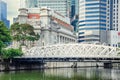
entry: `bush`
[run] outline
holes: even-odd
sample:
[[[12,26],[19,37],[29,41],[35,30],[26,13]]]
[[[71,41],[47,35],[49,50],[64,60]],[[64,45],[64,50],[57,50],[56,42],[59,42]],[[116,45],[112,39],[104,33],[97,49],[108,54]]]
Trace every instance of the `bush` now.
[[[22,56],[23,54],[21,50],[17,49],[9,48],[11,49],[3,49],[2,51],[2,55],[3,59],[7,59],[12,58],[19,56]]]

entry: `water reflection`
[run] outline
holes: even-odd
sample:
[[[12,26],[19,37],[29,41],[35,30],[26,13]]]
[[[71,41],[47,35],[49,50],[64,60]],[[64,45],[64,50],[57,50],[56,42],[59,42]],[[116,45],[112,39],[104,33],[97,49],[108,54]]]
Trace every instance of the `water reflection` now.
[[[40,71],[21,71],[5,73],[3,72],[0,73],[0,80],[120,80],[120,70],[118,69],[106,69],[98,68],[100,69],[94,68],[80,68],[74,69],[68,68],[65,68],[61,69],[47,69],[43,71],[44,70]]]

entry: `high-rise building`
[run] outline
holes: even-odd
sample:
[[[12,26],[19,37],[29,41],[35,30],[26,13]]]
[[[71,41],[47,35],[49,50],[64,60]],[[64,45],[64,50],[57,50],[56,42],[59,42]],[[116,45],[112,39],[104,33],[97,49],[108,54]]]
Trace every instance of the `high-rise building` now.
[[[78,15],[79,13],[79,0],[75,0],[75,14]]]
[[[71,9],[70,4],[71,1],[69,0],[26,0],[25,2],[26,4],[26,8],[30,8],[39,7],[47,7],[54,10],[59,13],[60,13],[64,16],[70,17],[70,9],[71,11],[70,7]]]
[[[118,28],[119,26],[118,31],[119,31],[118,36],[118,45],[120,48],[120,2],[119,0],[118,11]]]
[[[77,27],[78,23],[77,25],[78,21],[78,10],[79,12],[78,7],[78,3],[79,5],[78,0],[71,0],[71,13],[70,11],[71,15],[70,17],[71,21],[71,24],[74,28],[74,32],[77,33],[78,29],[78,25]]]
[[[78,32],[79,30],[78,38],[78,42],[93,43],[106,43],[106,35],[107,37],[106,30],[106,0],[79,0],[79,25],[77,26],[79,26],[78,30],[79,28]]]
[[[120,3],[119,5],[119,0],[107,0],[107,21],[106,25],[107,23],[106,28],[108,32],[107,34],[108,38],[107,37],[108,41],[108,44],[111,46],[117,46],[118,44],[118,39],[120,41],[118,38],[119,35],[118,30],[120,29],[120,25],[118,28],[118,24],[119,18],[118,20],[119,15],[118,17],[119,13],[119,9]]]
[[[37,1],[39,0],[25,0],[26,6],[28,8],[33,8],[38,6],[37,2],[38,3]]]
[[[2,0],[0,0],[0,21],[3,21],[8,28],[10,23],[9,20],[7,20],[7,6],[6,2],[5,2]]]
[[[77,14],[78,16],[78,10],[79,12],[78,7],[78,3],[79,5],[78,0],[71,0],[71,18],[73,21],[73,17],[74,19]]]
[[[118,1],[120,0],[107,0],[107,30],[113,30],[118,31],[118,3],[119,5]]]
[[[75,7],[75,0],[71,0],[71,17],[72,19],[75,15],[75,10],[76,12]]]

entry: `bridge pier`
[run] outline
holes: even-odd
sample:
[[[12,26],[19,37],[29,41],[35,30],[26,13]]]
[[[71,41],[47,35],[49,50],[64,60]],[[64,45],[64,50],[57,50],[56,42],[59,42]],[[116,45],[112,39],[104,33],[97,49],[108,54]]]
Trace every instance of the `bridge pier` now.
[[[73,65],[70,67],[74,68],[77,68],[77,62],[73,62]]]
[[[104,64],[104,68],[112,68],[113,67],[112,62],[105,62]]]

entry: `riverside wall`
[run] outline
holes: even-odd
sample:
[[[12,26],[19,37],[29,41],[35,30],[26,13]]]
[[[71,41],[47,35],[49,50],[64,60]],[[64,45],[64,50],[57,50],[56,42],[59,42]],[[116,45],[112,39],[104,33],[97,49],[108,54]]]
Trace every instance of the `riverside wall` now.
[[[39,64],[28,64],[24,65],[26,64],[22,65],[16,65],[18,66],[14,65],[11,65],[13,66],[9,65],[9,69],[10,71],[21,70],[28,70],[41,69],[56,68],[78,68],[93,67],[104,67],[104,63],[99,63],[101,62],[97,63],[99,62],[48,62],[43,65]],[[3,64],[0,64],[0,71],[5,71],[5,68]],[[116,63],[111,65],[114,67],[119,67],[120,69],[120,64]]]

